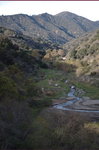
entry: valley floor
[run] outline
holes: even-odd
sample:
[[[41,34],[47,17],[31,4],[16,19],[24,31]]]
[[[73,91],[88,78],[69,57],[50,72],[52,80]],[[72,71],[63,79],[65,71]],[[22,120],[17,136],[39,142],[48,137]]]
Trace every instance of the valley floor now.
[[[93,100],[88,97],[84,97],[80,98],[75,96],[74,93],[75,95],[75,89],[70,89],[72,90],[68,93],[68,97],[60,98],[60,100],[57,100],[55,104],[54,102],[54,108],[60,109],[63,110],[71,111],[82,112],[97,113],[99,113],[99,100]]]

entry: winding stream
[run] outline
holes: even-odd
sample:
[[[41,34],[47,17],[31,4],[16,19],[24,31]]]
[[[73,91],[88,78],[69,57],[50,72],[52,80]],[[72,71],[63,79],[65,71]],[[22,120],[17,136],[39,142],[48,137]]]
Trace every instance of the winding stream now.
[[[57,104],[53,106],[54,108],[68,111],[84,112],[90,112],[95,113],[99,113],[99,107],[98,110],[96,106],[96,108],[92,106],[88,105],[85,106],[83,105],[82,104],[83,108],[76,109],[74,106],[77,102],[79,104],[81,100],[82,102],[84,101],[80,98],[75,96],[75,89],[72,89],[72,87],[69,93],[68,92],[68,97],[72,97],[72,100],[68,100],[67,102],[61,104]],[[93,104],[96,105],[98,104]]]

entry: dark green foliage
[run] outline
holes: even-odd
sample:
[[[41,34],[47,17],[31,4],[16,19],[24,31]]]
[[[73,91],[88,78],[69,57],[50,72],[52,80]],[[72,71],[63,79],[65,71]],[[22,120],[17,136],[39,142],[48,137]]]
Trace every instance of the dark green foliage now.
[[[28,97],[32,97],[38,95],[39,92],[37,87],[35,83],[33,81],[30,83],[28,83],[27,88],[27,95]]]
[[[52,103],[52,101],[47,99],[42,99],[44,100],[31,100],[29,103],[31,107],[36,108],[41,108],[50,106]],[[41,95],[41,94],[40,93],[40,95]]]
[[[0,62],[0,71],[3,71],[5,67],[4,63]]]
[[[2,39],[1,37],[0,42],[0,59],[4,64],[9,65],[10,65],[14,63],[14,59],[13,58],[16,52],[16,49],[19,48],[12,44],[12,43],[8,38],[4,38]]]
[[[72,50],[70,54],[70,58],[71,57],[74,59],[81,59],[85,57],[87,55],[88,55],[86,47],[85,49],[81,49],[78,51],[76,50]]]
[[[33,77],[36,71],[35,70],[41,66],[39,65],[45,64],[40,61],[42,60],[37,60],[27,51],[23,49],[19,49],[18,46],[13,44],[8,38],[4,38],[0,37],[0,149],[9,149],[26,148],[30,147],[28,145],[29,141],[28,137],[33,129],[32,127],[33,121],[36,116],[37,112],[38,114],[38,109],[41,109],[52,104],[45,100],[39,100],[35,101],[32,99],[36,99],[40,93],[40,89],[36,86],[36,82],[34,81]]]
[[[90,76],[96,76],[97,73],[96,72],[92,72],[91,71]]]
[[[0,103],[0,149],[13,149],[22,148],[26,148],[27,137],[28,135],[31,131],[31,124],[33,117],[31,116],[32,112],[28,105],[24,103],[20,103],[15,101],[14,102],[10,101],[9,102],[2,104],[4,103]]]
[[[84,49],[80,49],[77,53],[77,55],[76,55],[78,59],[82,59],[83,58],[87,55],[89,55],[87,53],[87,49],[86,48]]]
[[[0,73],[0,99],[2,100],[12,98],[10,99],[17,98],[18,94],[18,91],[15,83],[11,78],[7,77],[2,73]]]
[[[3,38],[5,39],[1,39],[0,42],[0,51],[7,50],[9,51],[10,50],[14,48],[14,46],[11,41],[7,38]]]
[[[71,51],[70,56],[71,57],[75,59],[77,58],[76,53],[77,55],[77,51],[75,49]]]
[[[4,28],[0,27],[0,33],[3,33],[3,29]]]

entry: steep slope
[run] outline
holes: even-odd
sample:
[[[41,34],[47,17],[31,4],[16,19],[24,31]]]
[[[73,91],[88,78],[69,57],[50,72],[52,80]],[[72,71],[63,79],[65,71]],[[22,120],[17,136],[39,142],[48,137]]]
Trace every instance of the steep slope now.
[[[97,84],[98,86],[99,84],[99,30],[94,32],[93,32],[73,41],[72,41],[67,44],[66,44],[63,46],[65,51],[67,51],[66,60],[66,62],[75,64],[77,66],[76,75],[81,77],[85,80],[86,79],[88,81],[92,80],[92,82]]]
[[[75,72],[76,77],[83,80],[83,81],[87,81],[91,83],[93,83],[98,86],[99,86],[99,31],[97,30],[86,34],[83,36],[69,42],[65,44],[60,49],[56,49],[50,50],[52,49],[47,50],[46,53],[43,58],[45,62],[49,61],[50,62],[59,69],[63,70],[67,73],[71,72],[69,73]]]
[[[12,30],[2,27],[0,27],[0,34],[1,36],[5,36],[12,40],[12,42],[16,44],[16,42],[19,46],[23,45],[23,46],[28,48],[29,49],[37,49],[42,50],[42,51],[46,49],[50,48],[54,49],[52,48],[57,48],[60,46],[57,44],[55,44],[48,40],[45,40],[39,37],[34,37],[32,38],[29,36],[24,35],[20,32]]]
[[[28,146],[29,140],[28,136],[30,136],[30,134],[33,128],[32,129],[33,122],[36,117],[38,113],[38,109],[40,109],[45,106],[47,106],[51,103],[50,101],[46,101],[43,99],[43,95],[40,88],[38,87],[36,83],[39,79],[39,77],[37,77],[37,73],[39,69],[39,68],[46,67],[39,56],[41,56],[41,54],[38,47],[35,43],[35,40],[31,39],[31,42],[33,42],[34,46],[30,44],[30,48],[29,45],[30,38],[29,38],[25,36],[25,37],[21,34],[17,33],[14,31],[2,28],[0,28],[0,149],[5,149],[5,150],[9,149],[22,148],[29,148],[32,146]],[[42,99],[36,101],[37,97],[38,99],[40,94]],[[36,52],[35,54],[34,48],[37,48]],[[25,46],[28,45],[28,48]],[[37,52],[38,49],[38,54]]]
[[[63,12],[56,15],[51,15],[47,13],[42,14],[38,15],[29,16],[24,14],[13,15],[9,16],[0,16],[0,26],[15,30],[15,31],[19,31],[26,35],[33,37],[40,37],[40,38],[49,40],[56,43],[65,43],[71,40],[80,36],[85,33],[96,29],[99,28],[99,22],[94,22],[82,17],[72,13],[68,12]]]
[[[36,41],[30,38],[18,33],[14,31],[3,28],[0,28],[0,70],[2,70],[9,66],[14,65],[16,66],[17,64],[24,72],[25,73],[35,73],[36,69],[40,67],[42,64],[42,59],[41,61],[43,54],[44,56],[44,51],[40,52],[41,46],[40,48],[40,44],[39,47],[37,41]]]
[[[98,23],[96,22],[94,22],[90,20],[83,17],[77,15],[70,12],[63,12],[58,14],[54,17],[56,17],[56,21],[59,26],[62,26],[68,29],[66,30],[69,31],[73,37],[78,37],[85,33],[86,32],[92,31],[93,30],[98,27],[99,27]]]

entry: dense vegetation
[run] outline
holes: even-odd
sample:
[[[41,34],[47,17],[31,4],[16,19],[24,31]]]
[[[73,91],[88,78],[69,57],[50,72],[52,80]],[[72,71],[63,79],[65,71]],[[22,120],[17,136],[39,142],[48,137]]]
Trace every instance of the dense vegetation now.
[[[57,58],[54,63],[54,59],[42,58],[46,52],[41,52],[41,47],[37,46],[38,42],[34,43],[34,48],[27,47],[28,43],[24,47],[24,40],[22,40],[22,35],[19,41],[19,36],[16,38],[12,38],[10,33],[10,37],[6,36],[0,36],[0,149],[50,149],[57,149],[61,150],[65,149],[72,150],[98,150],[99,146],[99,124],[96,120],[81,114],[56,110],[51,107],[53,103],[60,98],[64,98],[68,92],[72,84],[76,85],[78,89],[81,88],[85,91],[85,95],[88,94],[87,96],[93,96],[93,98],[99,98],[98,88],[90,85],[79,82],[75,74],[76,68],[74,64],[65,63],[62,61],[59,62]],[[53,51],[49,50],[48,54],[49,53],[55,56],[56,58],[60,56],[63,58],[64,54],[63,50],[59,50],[56,56],[57,50],[54,49]],[[2,30],[0,31],[4,34]],[[35,50],[37,47],[37,51]],[[68,81],[67,83],[64,81]],[[46,51],[46,45],[45,49]]]
[[[32,122],[35,116],[34,114],[36,114],[39,110],[41,108],[47,105],[48,107],[49,103],[48,101],[48,103],[43,100],[39,102],[34,99],[38,95],[42,94],[40,89],[37,87],[33,76],[35,75],[37,70],[40,66],[44,66],[40,59],[38,60],[27,51],[26,51],[17,46],[19,45],[14,45],[8,38],[4,37],[0,37],[0,148],[2,149],[11,148],[15,148],[22,147],[23,143],[23,142],[27,137],[30,132]],[[36,110],[35,109],[36,104],[38,106]],[[31,104],[33,108],[31,110]]]

